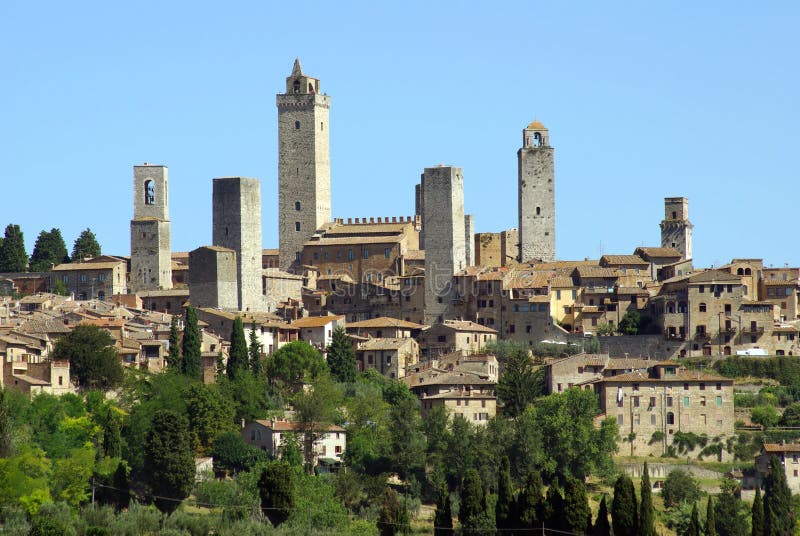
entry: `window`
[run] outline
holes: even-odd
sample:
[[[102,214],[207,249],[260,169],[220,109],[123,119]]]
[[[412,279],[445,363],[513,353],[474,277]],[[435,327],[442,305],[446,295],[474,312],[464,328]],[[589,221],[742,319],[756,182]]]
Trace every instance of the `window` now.
[[[689,385],[688,383],[684,383],[684,385],[683,389],[685,390],[689,390]]]
[[[706,405],[706,398],[707,397],[703,396],[701,397],[700,398],[700,406],[705,407]]]
[[[561,299],[561,290],[556,290],[556,299],[559,300]]]
[[[721,406],[722,408],[722,403],[723,401],[721,396],[717,396],[716,399],[716,407],[720,408]]]
[[[457,406],[461,406],[461,400],[459,399],[457,399]]]
[[[144,201],[146,205],[153,205],[155,200],[155,192],[154,183],[151,179],[144,182],[144,197],[145,197]]]
[[[446,342],[446,335],[439,335],[437,338],[437,342]]]
[[[666,423],[669,425],[673,425],[674,423],[674,413],[670,412],[669,411],[666,415]]]
[[[80,282],[82,283],[87,282],[87,275],[85,274],[80,274],[79,279]]]
[[[300,129],[300,123],[299,121],[295,121],[295,129]]]
[[[385,248],[385,250],[384,254],[386,259],[389,259],[390,257],[390,253],[391,249],[389,248]]]
[[[707,310],[707,308],[706,303],[700,303],[699,306],[699,312],[706,312]]]
[[[688,396],[684,396],[683,399],[683,406],[687,408],[690,406],[690,399]]]
[[[368,259],[369,257],[369,250],[366,248],[364,248],[363,253],[363,257],[364,259]]]
[[[62,281],[66,284],[68,283],[69,279],[68,275],[63,275],[62,277]]]
[[[699,285],[698,292],[700,293],[704,293],[705,290],[704,285]]]
[[[348,260],[352,261],[353,259],[354,261],[354,252],[352,248],[348,249]]]
[[[716,383],[716,390],[721,390],[722,386],[722,384],[720,383]]]
[[[618,414],[617,417],[617,424],[621,426],[622,425],[624,424],[624,417],[622,414]]]
[[[700,383],[699,388],[701,391],[705,390],[705,385],[704,383]]]
[[[618,396],[617,401],[617,406],[620,407],[624,407],[624,399],[620,396]]]
[[[656,425],[657,423],[657,418],[655,413],[651,413],[650,418],[650,424],[652,425]]]
[[[536,207],[536,214],[538,217],[541,213],[541,209],[540,207]]]
[[[640,403],[640,397],[638,396],[634,396],[633,399],[633,406],[635,407],[639,407]]]
[[[295,231],[300,231],[301,229],[301,223],[299,222],[295,222]]]
[[[649,407],[651,408],[655,407],[656,403],[656,397],[650,397],[649,403]]]
[[[106,275],[104,274],[99,274],[98,277],[98,281],[100,282],[104,282],[106,279]]]
[[[301,209],[301,203],[300,201],[296,201],[295,204],[295,209],[296,211],[300,211]]]
[[[638,383],[634,383],[633,386],[633,391],[638,391],[639,389],[639,385]]]

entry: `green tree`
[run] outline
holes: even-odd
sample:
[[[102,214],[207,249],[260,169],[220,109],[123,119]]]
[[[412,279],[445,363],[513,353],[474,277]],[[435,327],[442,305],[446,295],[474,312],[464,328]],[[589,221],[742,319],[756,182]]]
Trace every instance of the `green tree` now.
[[[53,293],[62,296],[66,296],[69,294],[66,285],[62,279],[56,279],[52,286],[51,291]]]
[[[641,317],[637,310],[633,310],[627,312],[619,322],[618,327],[618,333],[625,335],[634,335],[638,334],[641,322]]]
[[[112,415],[103,423],[103,449],[105,456],[118,458],[121,457],[122,442],[120,424],[118,418]]]
[[[42,230],[37,238],[30,260],[30,271],[35,272],[47,272],[51,270],[53,266],[65,262],[69,262],[69,258],[66,246],[60,231],[58,228],[53,228],[49,232]]]
[[[264,469],[258,483],[261,505],[264,514],[274,526],[278,526],[287,520],[291,514],[296,502],[296,474],[293,468],[287,464],[275,461],[268,464]]]
[[[495,517],[498,534],[504,535],[511,534],[507,529],[512,529],[517,526],[516,513],[516,499],[513,491],[510,470],[510,463],[507,456],[502,456],[497,479],[497,498],[495,506]]]
[[[593,536],[610,536],[611,533],[611,529],[608,518],[608,512],[605,494],[601,500],[593,530]]]
[[[724,479],[721,488],[721,492],[718,496],[714,506],[714,516],[716,533],[720,536],[747,536],[749,524],[750,511],[738,497],[740,490],[738,482],[731,479]]]
[[[687,536],[702,536],[701,526],[700,524],[697,506],[694,502],[693,507],[691,514],[690,523],[688,529],[686,533]]]
[[[632,480],[627,475],[620,475],[617,479],[614,488],[614,497],[612,503],[611,513],[614,536],[635,536],[637,533],[637,525],[638,521],[636,496]]]
[[[463,531],[479,531],[487,528],[488,522],[486,507],[486,503],[483,488],[483,484],[479,474],[476,469],[470,469],[466,473],[461,486],[461,496],[459,514],[459,520]]]
[[[381,536],[393,536],[397,534],[410,534],[410,526],[408,510],[404,503],[393,489],[387,488],[384,494],[383,500],[378,514],[377,527]]]
[[[541,525],[544,521],[543,513],[544,513],[543,483],[539,472],[534,470],[527,473],[524,486],[518,495],[518,509],[521,525],[526,528],[534,528]]]
[[[766,429],[776,426],[780,422],[781,417],[774,406],[770,405],[762,405],[753,408],[751,412],[751,421],[762,426]]]
[[[271,355],[267,361],[267,375],[271,384],[291,390],[297,390],[301,384],[312,380],[327,370],[327,366],[321,355],[314,347],[303,341],[295,341],[285,345]]]
[[[546,528],[557,531],[567,531],[567,523],[566,516],[567,514],[565,500],[561,489],[557,480],[552,482],[548,488],[545,498],[545,511],[544,515]]]
[[[446,484],[442,484],[439,491],[439,497],[435,511],[434,522],[434,536],[453,536],[454,532],[453,528],[452,511],[450,495]]]
[[[126,509],[130,506],[131,497],[129,473],[129,468],[124,461],[120,461],[113,476],[112,484],[114,495],[114,500],[113,505],[116,511],[121,511]]]
[[[299,391],[294,398],[295,420],[298,424],[298,429],[304,437],[303,443],[305,447],[304,458],[310,472],[313,466],[314,456],[313,446],[324,434],[337,417],[340,394],[327,376],[319,376],[310,389]]]
[[[97,257],[101,255],[101,248],[94,233],[87,227],[78,237],[74,242],[71,257],[72,262],[79,262],[86,258],[93,257]]]
[[[19,272],[26,272],[28,265],[28,257],[25,248],[23,234],[18,224],[9,224],[5,229],[4,239],[0,243],[0,273]]]
[[[769,462],[769,470],[764,483],[765,492],[763,501],[764,521],[764,536],[786,536],[794,534],[795,522],[791,493],[787,483],[783,465],[777,456],[771,456]]]
[[[705,536],[717,536],[716,527],[715,516],[715,512],[712,500],[712,496],[709,494],[707,506],[706,521]]]
[[[215,472],[220,473],[236,474],[242,472],[249,471],[259,463],[267,460],[268,456],[265,451],[247,444],[239,432],[230,430],[219,434],[214,440],[210,454],[213,458]]]
[[[760,486],[757,486],[755,495],[751,511],[751,525],[752,527],[751,536],[765,536],[764,517],[764,506],[762,496],[761,498]]]
[[[202,376],[201,340],[196,311],[193,307],[189,306],[186,311],[181,351],[181,370],[184,375],[194,380],[201,380]]]
[[[227,377],[233,381],[249,370],[249,356],[248,349],[242,318],[237,316],[234,321],[230,338],[230,347],[226,370]]]
[[[564,519],[567,531],[571,531],[579,534],[587,532],[591,518],[591,510],[589,505],[584,481],[571,477],[565,478],[565,491],[564,500],[565,512]]]
[[[145,476],[155,498],[155,504],[159,510],[170,515],[190,493],[195,480],[195,467],[188,425],[183,417],[171,410],[159,410],[153,416],[150,428],[145,439],[144,449],[145,463]]]
[[[781,417],[779,422],[780,426],[793,427],[800,427],[800,402],[794,402],[786,407]]]
[[[504,414],[512,418],[518,417],[535,398],[543,393],[538,392],[533,365],[527,347],[519,343],[508,341],[503,341],[487,348],[490,352],[494,352],[499,362],[503,363],[504,369],[499,379],[496,389],[497,400],[504,405]]]
[[[676,506],[685,501],[692,503],[697,501],[700,497],[701,493],[698,485],[690,473],[681,469],[675,469],[668,474],[664,482],[661,493],[665,506],[669,508]]]
[[[593,336],[584,342],[584,352],[591,354],[599,354],[601,351],[601,346],[599,340],[596,336]]]
[[[415,398],[403,398],[390,408],[388,417],[389,437],[388,446],[390,450],[387,456],[391,461],[393,469],[402,479],[406,479],[412,475],[421,473],[424,469],[425,459],[426,438],[422,432],[422,424],[419,412],[419,401]]]
[[[303,454],[301,442],[297,434],[293,433],[283,433],[282,438],[279,455],[281,460],[293,467],[302,467],[303,463]]]
[[[652,499],[652,489],[649,477],[648,465],[646,461],[644,464],[640,490],[639,523],[639,532],[640,536],[656,536],[654,521],[655,515]]]
[[[186,405],[190,429],[198,441],[198,454],[205,454],[210,450],[215,439],[221,433],[235,429],[233,408],[231,402],[223,397],[216,386],[210,386],[197,382],[191,382],[184,391],[184,398]]]
[[[121,383],[123,376],[123,371],[119,356],[114,345],[114,340],[109,333],[96,326],[90,325],[78,325],[69,333],[63,336],[56,341],[52,356],[54,360],[69,361],[71,376],[81,388],[106,390],[114,388]]]
[[[177,315],[172,315],[170,326],[169,343],[169,351],[167,359],[167,367],[176,369],[180,367],[181,363],[180,331],[179,328]]]
[[[13,453],[13,434],[10,402],[9,397],[5,389],[0,388],[0,458],[9,458]]]
[[[253,321],[250,329],[248,350],[250,369],[253,374],[257,376],[260,376],[262,369],[262,356],[263,346],[258,339],[257,328],[255,321]]]
[[[337,382],[351,383],[355,381],[357,369],[355,357],[352,346],[343,327],[339,326],[333,332],[331,344],[327,347],[327,362],[332,376]]]

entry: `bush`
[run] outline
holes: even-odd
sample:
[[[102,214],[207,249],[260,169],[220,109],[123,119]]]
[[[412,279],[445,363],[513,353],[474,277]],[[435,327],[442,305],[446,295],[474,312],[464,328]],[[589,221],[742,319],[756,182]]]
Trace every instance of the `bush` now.
[[[776,426],[780,420],[780,416],[774,406],[766,405],[758,406],[752,409],[751,418],[752,422],[762,425],[765,429]]]
[[[701,492],[697,483],[690,473],[684,470],[677,469],[670,472],[665,480],[661,493],[666,507],[671,508],[679,505],[684,502],[694,503],[701,496]]]

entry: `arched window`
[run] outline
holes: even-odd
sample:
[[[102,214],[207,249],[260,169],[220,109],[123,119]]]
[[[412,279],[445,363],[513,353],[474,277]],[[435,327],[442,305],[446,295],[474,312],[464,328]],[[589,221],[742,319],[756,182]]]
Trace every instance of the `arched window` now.
[[[308,85],[308,91],[310,94],[314,94],[315,93],[313,85],[310,82]]]
[[[670,425],[674,425],[674,413],[672,412],[668,412],[666,416],[666,424]]]
[[[742,268],[738,268],[737,271],[737,275],[744,275],[744,270]]]
[[[706,312],[707,308],[706,303],[700,303],[699,306],[699,312]]]
[[[675,306],[674,302],[668,302],[666,308],[666,312],[669,313],[675,313]]]
[[[752,273],[751,269],[750,268],[746,268],[744,271],[744,275],[751,275]]]
[[[144,201],[146,205],[153,205],[155,200],[155,192],[154,183],[151,179],[144,182]]]
[[[293,87],[294,93],[299,93],[300,91],[300,82],[299,80],[295,80],[293,83]]]
[[[688,311],[688,307],[687,302],[681,300],[678,304],[678,313],[685,313]]]
[[[748,294],[748,289],[747,285],[742,285],[743,293],[743,295],[747,296]]]

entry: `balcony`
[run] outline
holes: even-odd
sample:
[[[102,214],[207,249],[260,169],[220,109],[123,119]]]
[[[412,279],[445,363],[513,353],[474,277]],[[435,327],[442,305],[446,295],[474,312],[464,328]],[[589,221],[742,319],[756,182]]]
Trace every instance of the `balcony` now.
[[[748,326],[744,326],[742,327],[742,331],[743,333],[754,334],[763,334],[765,330],[766,329],[762,326],[752,325]]]
[[[696,332],[694,336],[694,339],[700,341],[706,341],[710,340],[710,335],[706,332]]]

